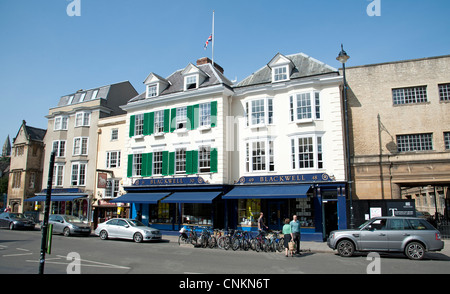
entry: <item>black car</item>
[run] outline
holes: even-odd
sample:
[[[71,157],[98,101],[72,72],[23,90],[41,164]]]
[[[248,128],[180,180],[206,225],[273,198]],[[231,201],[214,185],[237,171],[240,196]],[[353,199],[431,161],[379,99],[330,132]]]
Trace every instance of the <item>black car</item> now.
[[[35,226],[35,223],[31,220],[26,217],[23,213],[7,212],[5,212],[0,214],[0,228],[9,228],[10,230],[17,229],[27,229],[34,230]]]

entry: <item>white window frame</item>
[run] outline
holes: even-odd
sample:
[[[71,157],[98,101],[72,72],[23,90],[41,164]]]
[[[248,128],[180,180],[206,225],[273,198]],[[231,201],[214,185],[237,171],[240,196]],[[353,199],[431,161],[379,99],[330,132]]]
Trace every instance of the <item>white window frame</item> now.
[[[274,116],[273,113],[273,97],[259,97],[261,98],[256,98],[245,101],[246,125],[252,127],[262,127],[268,125],[272,125]],[[255,112],[256,108],[261,108],[261,100],[262,102],[262,111]],[[257,118],[253,116],[257,115],[255,114],[259,114]]]
[[[187,127],[187,107],[185,106],[183,107],[177,107],[176,110],[176,121],[175,130],[185,130]],[[180,125],[180,124],[182,124],[181,128]]]
[[[175,151],[175,173],[178,174],[185,174],[186,172],[186,153],[187,149],[186,147],[182,147],[180,148],[176,148]]]
[[[67,130],[68,128],[68,117],[66,116],[56,116],[54,120],[54,130]]]
[[[52,181],[52,185],[55,187],[59,187],[63,186],[64,180],[64,169],[65,165],[60,163],[55,163],[54,167],[54,171]]]
[[[119,151],[115,150],[117,151],[107,151],[106,154],[106,168],[120,168],[121,164],[121,153],[120,149]]]
[[[142,155],[144,153],[140,152],[136,152],[134,153],[133,154],[133,159],[132,170],[132,174],[134,177],[138,176],[142,176],[142,164],[143,160]],[[138,170],[139,172],[139,173],[137,172]]]
[[[87,172],[87,162],[72,162],[71,179],[71,183],[70,181],[71,186],[86,186]],[[82,174],[82,170],[84,170],[84,174]],[[75,170],[74,166],[75,167],[77,168]],[[76,174],[73,173],[76,172]]]
[[[111,129],[111,134],[110,141],[117,141],[119,138],[119,130],[118,128],[115,128]]]
[[[147,93],[146,97],[149,98],[158,96],[158,84],[149,84],[151,85],[147,85]]]
[[[184,91],[186,91],[192,89],[197,89],[198,87],[199,80],[199,76],[200,75],[196,74],[184,76]],[[190,86],[193,85],[194,85],[195,83],[195,87]]]
[[[116,198],[119,196],[120,186],[120,182],[121,178],[111,178],[107,179],[107,182],[105,190],[105,197],[102,198],[104,198],[113,199],[111,198]]]
[[[290,79],[289,76],[289,67],[288,65],[285,65],[281,66],[277,66],[272,68],[272,81],[275,82],[286,81]]]
[[[164,161],[163,163],[163,150],[161,149],[157,149],[159,150],[154,150],[152,153],[152,175],[162,175]],[[157,165],[158,163],[158,167]]]
[[[77,112],[75,115],[75,127],[91,126],[90,125],[90,118],[91,112],[83,111],[81,112]]]
[[[294,136],[290,136],[290,146],[291,150],[290,169],[296,171],[300,170],[303,171],[312,171],[321,170],[325,169],[324,155],[323,150],[323,133],[308,133]],[[312,151],[312,158],[312,166],[306,166],[300,167],[299,160],[300,160],[299,147],[299,139],[311,139]],[[303,162],[310,162],[311,160],[307,159],[303,159]]]
[[[209,102],[207,103],[203,103],[199,104],[199,126],[202,127],[210,127],[211,125],[211,103]]]
[[[311,122],[315,120],[322,120],[320,105],[321,96],[320,91],[314,91],[299,92],[289,96],[289,113],[291,122],[301,123],[306,122]],[[302,102],[302,96],[306,95],[309,97],[306,105],[299,104],[299,102]],[[308,108],[310,116],[305,116],[305,114],[298,109]],[[298,116],[301,115],[301,117]]]
[[[97,88],[95,91],[94,89],[91,96],[91,100],[96,99],[99,91]]]
[[[72,155],[88,155],[89,143],[89,137],[75,137],[73,143],[73,151]]]
[[[211,150],[213,149],[211,145],[202,145],[198,147],[198,173],[212,172],[211,171]]]
[[[140,114],[136,114],[135,117],[135,123],[134,136],[139,136],[143,135],[144,123],[144,114],[142,113]]]
[[[246,144],[245,163],[246,167],[245,168],[246,172],[250,173],[255,172],[275,172],[274,151],[274,138],[261,138],[257,139],[248,140],[244,143]],[[263,162],[259,164],[264,164],[264,169],[254,169],[254,161],[256,157],[260,157]],[[258,150],[257,151],[258,146],[256,145],[262,146],[263,143],[264,150],[260,149],[265,154],[255,154]]]
[[[155,111],[154,114],[154,133],[158,134],[164,132],[164,110],[159,110],[161,111]]]
[[[54,140],[52,144],[52,151],[54,151],[56,157],[65,157],[66,153],[66,149],[67,143],[66,145],[66,140]]]

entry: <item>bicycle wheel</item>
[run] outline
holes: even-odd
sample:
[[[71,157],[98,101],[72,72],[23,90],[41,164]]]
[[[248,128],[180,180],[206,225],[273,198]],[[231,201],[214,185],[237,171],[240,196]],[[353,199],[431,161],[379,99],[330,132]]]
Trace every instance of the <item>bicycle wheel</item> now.
[[[183,235],[179,235],[178,242],[179,245],[183,244],[187,244],[186,243],[187,238]]]
[[[209,247],[210,248],[215,248],[217,245],[217,241],[215,236],[211,236],[208,241]]]
[[[232,238],[232,244],[231,242],[232,248],[235,252],[238,248],[239,250],[240,244],[240,240],[238,238],[234,238],[233,240]]]
[[[284,248],[284,238],[280,238],[278,241],[277,246],[277,250],[278,252],[282,252]]]

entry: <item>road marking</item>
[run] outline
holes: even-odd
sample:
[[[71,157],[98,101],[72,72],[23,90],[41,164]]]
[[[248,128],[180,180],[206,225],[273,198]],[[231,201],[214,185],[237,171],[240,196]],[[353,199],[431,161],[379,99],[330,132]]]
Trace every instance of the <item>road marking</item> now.
[[[109,268],[114,269],[132,269],[129,267],[116,265],[92,261],[84,259],[80,259],[80,266],[91,267]],[[56,264],[69,265],[72,261],[68,262],[64,262],[52,261],[50,260],[62,260],[60,259],[66,260],[67,256],[57,255],[59,257],[45,259],[47,260],[44,261],[49,264]],[[40,261],[32,260],[26,260],[26,262],[38,262]],[[91,264],[85,264],[87,263],[93,263]]]
[[[31,255],[34,253],[29,252],[31,253],[23,253],[15,254],[1,255],[4,257],[21,256]]]

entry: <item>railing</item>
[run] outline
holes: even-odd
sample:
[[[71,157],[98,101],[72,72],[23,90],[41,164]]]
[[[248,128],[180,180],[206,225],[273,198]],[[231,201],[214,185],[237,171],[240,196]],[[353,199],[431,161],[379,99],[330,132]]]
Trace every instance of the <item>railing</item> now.
[[[450,220],[442,220],[438,223],[437,224],[437,228],[440,232],[441,234],[441,238],[444,239],[450,239]]]

